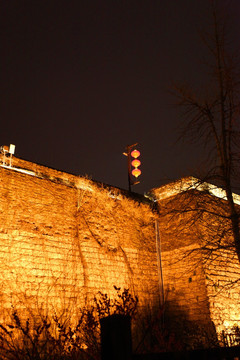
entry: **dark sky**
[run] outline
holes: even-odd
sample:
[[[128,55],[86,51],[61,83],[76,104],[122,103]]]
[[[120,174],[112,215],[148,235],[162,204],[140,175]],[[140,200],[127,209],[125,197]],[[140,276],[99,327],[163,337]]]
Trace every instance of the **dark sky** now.
[[[172,106],[174,99],[169,93],[172,83],[188,82],[199,86],[204,80],[204,63],[209,56],[200,40],[199,33],[210,29],[209,0],[68,0],[0,0],[0,42],[1,46],[0,67],[0,95],[1,145],[15,144],[18,157],[79,175],[88,175],[94,179],[123,188],[127,188],[127,162],[122,153],[126,145],[139,142],[141,153],[142,168],[141,184],[134,187],[134,191],[142,193],[167,181],[196,173],[196,169],[202,166],[202,149],[196,146],[176,142],[181,121],[179,109]],[[230,32],[234,45],[239,43],[240,0],[229,1],[219,0],[219,4],[223,7],[230,3],[229,15],[231,26]]]

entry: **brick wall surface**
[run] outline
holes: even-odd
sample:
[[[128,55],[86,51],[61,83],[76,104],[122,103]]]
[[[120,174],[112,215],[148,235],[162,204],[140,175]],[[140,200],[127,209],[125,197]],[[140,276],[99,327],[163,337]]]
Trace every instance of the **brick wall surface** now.
[[[226,210],[220,201],[206,195],[196,197],[191,189],[180,197],[177,193],[167,198],[167,188],[164,188],[164,199],[158,201],[158,212],[152,210],[151,204],[116,188],[104,186],[85,178],[76,176],[25,161],[14,157],[11,169],[6,158],[4,166],[0,166],[0,269],[1,273],[0,294],[1,318],[5,316],[12,305],[23,311],[39,313],[56,311],[60,314],[66,312],[74,314],[79,307],[89,302],[99,290],[113,297],[115,293],[113,286],[129,289],[132,294],[139,296],[140,308],[157,305],[164,300],[165,315],[176,319],[183,324],[185,320],[202,326],[206,329],[212,328],[212,321],[219,332],[226,325],[238,321],[239,306],[238,291],[239,266],[233,253],[221,252],[211,252],[211,257],[202,250],[202,244],[212,245],[211,240],[215,235],[225,231],[226,227],[215,218],[214,213],[225,215]],[[221,287],[224,282],[231,282],[231,288]],[[212,210],[208,213],[201,212],[203,207]],[[159,225],[159,235],[156,229],[156,220]]]
[[[236,256],[229,218],[228,208],[226,202],[205,192],[194,191],[190,190],[167,198],[167,190],[165,186],[164,198],[158,201],[160,217],[161,241],[163,264],[163,275],[165,283],[165,290],[168,295],[168,302],[176,305],[175,310],[179,308],[179,313],[184,309],[188,319],[209,324],[213,323],[218,334],[223,330],[229,332],[233,326],[239,324],[240,305],[239,298],[239,289],[240,269],[239,262]]]
[[[225,331],[229,332],[234,326],[239,326],[240,316],[239,280],[240,278],[240,269],[237,256],[230,251],[221,251],[221,255],[216,251],[207,262],[205,273],[206,273],[206,282],[210,305],[211,317],[215,325],[218,332]]]
[[[113,286],[130,289],[131,293],[138,296],[142,306],[146,303],[154,303],[158,301],[156,292],[157,264],[155,245],[154,216],[149,205],[129,199],[116,190],[104,188],[87,179],[81,178],[14,158],[13,169],[0,167],[0,187],[1,191],[0,206],[0,255],[1,283],[0,298],[2,309],[8,308],[12,305],[22,308],[28,307],[32,309],[41,310],[73,311],[95,295],[99,291],[106,292],[111,296],[114,292]],[[22,169],[35,172],[33,174],[23,173]]]

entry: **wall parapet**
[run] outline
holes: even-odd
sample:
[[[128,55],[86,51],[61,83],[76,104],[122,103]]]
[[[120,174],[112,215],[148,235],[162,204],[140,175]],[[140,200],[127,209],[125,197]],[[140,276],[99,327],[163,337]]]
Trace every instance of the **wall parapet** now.
[[[196,190],[201,192],[205,192],[223,200],[227,200],[226,192],[225,190],[217,186],[201,180],[192,176],[189,176],[162,186],[161,187],[152,189],[148,194],[149,198],[155,201],[160,201],[173,196],[192,190]],[[233,199],[236,204],[240,205],[240,195],[236,194],[233,194]]]

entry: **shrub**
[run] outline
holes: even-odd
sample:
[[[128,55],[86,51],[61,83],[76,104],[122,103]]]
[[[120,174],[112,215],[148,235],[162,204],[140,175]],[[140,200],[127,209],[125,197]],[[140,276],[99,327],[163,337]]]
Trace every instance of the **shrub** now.
[[[100,360],[100,318],[115,314],[128,315],[132,317],[136,312],[138,299],[130,294],[128,289],[124,289],[121,293],[121,288],[113,286],[117,293],[115,300],[110,299],[108,295],[100,292],[94,297],[92,306],[83,308],[79,310],[79,317],[76,325],[72,325],[71,319],[63,320],[55,314],[51,316],[42,316],[32,317],[26,320],[22,319],[16,309],[12,308],[10,319],[10,323],[5,325],[0,324],[0,349],[3,360]]]

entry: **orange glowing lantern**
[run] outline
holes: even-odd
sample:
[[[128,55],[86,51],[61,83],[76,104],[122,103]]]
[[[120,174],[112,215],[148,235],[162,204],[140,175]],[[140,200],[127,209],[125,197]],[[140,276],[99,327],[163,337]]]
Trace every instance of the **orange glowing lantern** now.
[[[133,167],[135,167],[136,168],[140,166],[141,164],[140,160],[136,159],[134,159],[131,163]]]
[[[131,162],[131,164],[134,168],[131,173],[132,173],[132,175],[136,177],[136,178],[141,175],[141,170],[137,168],[141,165],[141,161],[137,159],[140,155],[140,151],[139,151],[135,149],[131,152],[131,156],[135,159]]]
[[[140,152],[139,151],[135,149],[135,151],[134,149],[131,153],[131,156],[136,159],[137,158],[140,156]]]
[[[132,170],[132,175],[136,177],[136,178],[141,175],[141,170],[137,168],[136,168]]]

